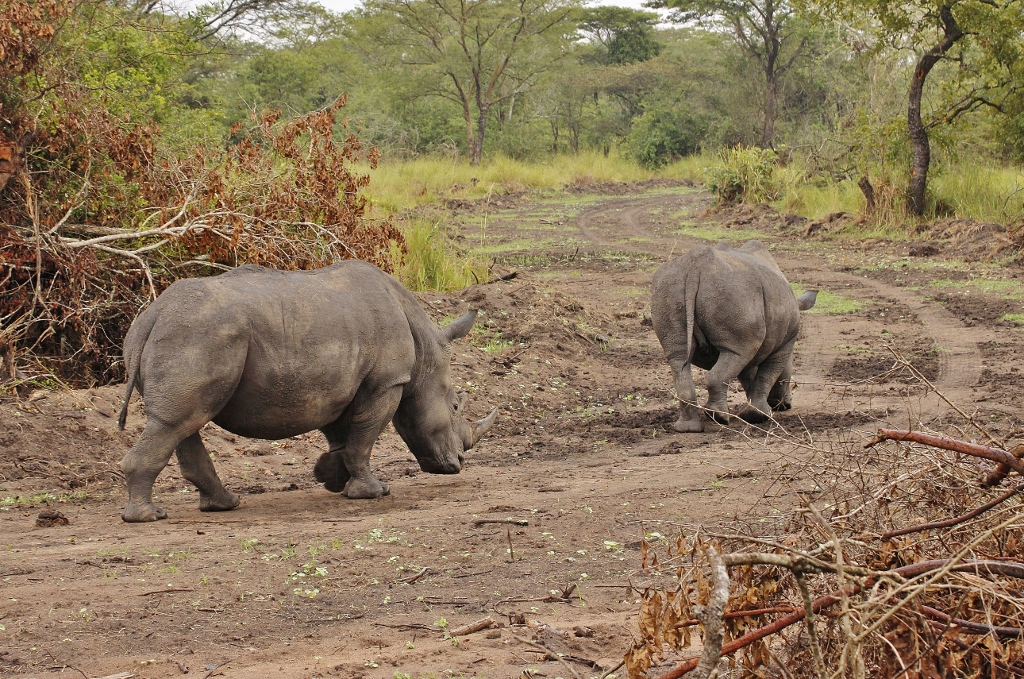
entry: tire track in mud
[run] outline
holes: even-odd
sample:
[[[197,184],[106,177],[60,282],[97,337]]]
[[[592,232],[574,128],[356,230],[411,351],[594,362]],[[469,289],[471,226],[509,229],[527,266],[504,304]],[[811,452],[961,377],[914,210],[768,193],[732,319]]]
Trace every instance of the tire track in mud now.
[[[885,297],[894,300],[907,307],[923,324],[925,332],[932,337],[939,359],[939,373],[933,384],[937,390],[954,402],[964,402],[972,398],[972,389],[980,380],[983,368],[981,351],[975,338],[977,331],[970,329],[939,303],[924,299],[915,292],[866,277],[848,276],[850,280],[861,282]],[[948,406],[931,393],[926,403],[928,413],[945,410]]]
[[[938,356],[939,364],[938,376],[932,382],[936,389],[954,403],[966,403],[973,399],[972,388],[980,382],[983,368],[982,357],[977,338],[978,328],[970,329],[938,302],[930,301],[913,291],[867,277],[823,269],[820,288],[829,289],[831,282],[837,290],[841,284],[855,284],[853,288],[845,287],[846,294],[868,300],[863,293],[868,292],[906,307],[922,325],[922,334],[930,338]],[[804,317],[801,330],[803,344],[798,346],[797,351],[801,356],[801,368],[797,376],[815,384],[829,385],[828,375],[837,357],[830,347],[843,340],[828,331],[828,319],[822,316],[809,315]],[[919,401],[918,417],[923,418],[937,416],[949,409],[948,405],[932,391]],[[903,405],[904,401],[891,397],[872,396],[872,402],[890,405]]]

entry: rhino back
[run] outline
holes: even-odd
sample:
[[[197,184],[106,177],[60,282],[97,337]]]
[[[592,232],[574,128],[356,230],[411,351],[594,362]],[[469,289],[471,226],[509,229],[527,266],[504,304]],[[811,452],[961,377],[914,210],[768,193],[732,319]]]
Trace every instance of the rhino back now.
[[[205,406],[214,411],[216,423],[240,434],[273,439],[323,426],[336,419],[360,390],[367,393],[408,380],[415,357],[414,344],[402,301],[389,277],[374,266],[359,262],[347,262],[311,272],[283,272],[254,267],[207,279],[194,279],[176,282],[158,300],[160,317],[147,339],[143,362],[147,382],[168,384],[169,399],[189,386],[179,386],[183,379],[195,381],[214,379],[214,384],[203,390],[211,394]]]

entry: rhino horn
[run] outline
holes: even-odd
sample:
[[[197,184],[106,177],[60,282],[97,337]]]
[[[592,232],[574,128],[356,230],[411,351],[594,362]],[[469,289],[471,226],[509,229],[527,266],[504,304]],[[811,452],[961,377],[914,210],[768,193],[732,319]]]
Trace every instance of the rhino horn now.
[[[438,331],[442,340],[448,345],[456,339],[464,337],[469,333],[475,321],[477,314],[477,310],[471,310],[443,328]]]
[[[496,419],[497,407],[495,407],[488,416],[471,424],[471,430],[470,437],[466,449],[472,448],[491,427]]]

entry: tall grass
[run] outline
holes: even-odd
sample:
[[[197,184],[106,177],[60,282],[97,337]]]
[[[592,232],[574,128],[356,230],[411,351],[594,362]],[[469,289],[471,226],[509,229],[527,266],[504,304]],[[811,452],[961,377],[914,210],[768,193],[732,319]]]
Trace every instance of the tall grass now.
[[[945,215],[1001,223],[1017,221],[1024,217],[1024,168],[963,162],[936,168],[929,179],[929,197],[933,210],[924,217],[924,222]],[[783,196],[773,204],[781,210],[816,219],[838,212],[863,214],[866,201],[855,180],[833,181],[810,175],[805,164],[796,161],[778,169],[779,181],[784,187]],[[906,177],[887,176],[883,174],[870,177],[875,189],[876,213],[868,220],[887,231],[902,228],[921,220],[910,216],[906,209]]]
[[[401,227],[406,240],[407,250],[404,254],[394,247],[392,253],[397,263],[396,276],[408,289],[416,291],[434,290],[445,292],[462,289],[479,282],[486,281],[488,277],[487,260],[479,256],[469,256],[457,251],[443,224],[427,219],[411,218],[402,220]]]
[[[956,216],[986,221],[1006,222],[1020,219],[1024,213],[1024,168],[998,167],[961,163],[936,174],[931,180],[931,190],[937,200],[949,207]]]
[[[478,166],[471,166],[463,159],[424,157],[398,162],[382,162],[376,170],[360,169],[369,173],[371,180],[367,194],[378,213],[391,214],[408,210],[421,205],[437,203],[447,198],[476,199],[489,195],[548,189],[556,190],[578,183],[637,181],[665,175],[665,173],[642,168],[632,161],[613,154],[606,156],[599,152],[582,152],[576,155],[559,155],[540,161],[529,162],[498,156],[487,159]]]
[[[532,163],[497,155],[474,167],[463,159],[424,157],[406,161],[381,163],[377,169],[360,168],[372,177],[367,195],[372,203],[371,213],[377,216],[395,215],[450,199],[474,199],[523,191],[560,190],[575,184],[634,181],[663,178],[706,182],[709,169],[723,163],[723,155],[706,152],[681,159],[658,170],[648,170],[619,155],[584,151],[577,155],[560,155]],[[954,216],[1006,223],[1024,218],[1024,169],[963,162],[936,169],[929,184],[933,202],[951,210]],[[442,222],[408,217],[400,222],[408,242],[408,253],[401,256],[396,275],[412,290],[456,290],[486,279],[486,260],[469,258],[456,250]],[[776,169],[773,179],[782,196],[772,204],[779,209],[815,220],[836,212],[863,214],[866,202],[855,180],[833,181],[816,174],[807,159],[796,157]],[[872,176],[878,205],[875,214],[846,236],[907,238],[916,220],[905,211],[905,177]]]

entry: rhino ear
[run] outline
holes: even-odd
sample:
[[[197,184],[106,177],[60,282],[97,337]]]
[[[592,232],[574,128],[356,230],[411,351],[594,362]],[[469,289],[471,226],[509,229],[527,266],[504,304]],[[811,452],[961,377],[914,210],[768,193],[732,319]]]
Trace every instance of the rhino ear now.
[[[810,309],[814,306],[818,292],[817,290],[808,290],[800,296],[797,299],[800,311],[805,311]]]
[[[477,310],[471,310],[448,325],[438,331],[443,342],[450,343],[457,339],[464,337],[469,333],[475,321],[477,314]]]

